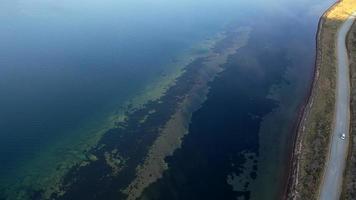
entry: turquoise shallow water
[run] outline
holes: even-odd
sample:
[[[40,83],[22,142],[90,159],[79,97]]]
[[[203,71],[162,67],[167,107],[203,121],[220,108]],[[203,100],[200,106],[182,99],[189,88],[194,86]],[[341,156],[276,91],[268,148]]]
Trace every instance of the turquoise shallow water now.
[[[215,35],[228,23],[232,22],[240,14],[229,6],[240,4],[235,1],[199,1],[195,2],[185,1],[176,2],[156,1],[114,1],[110,0],[100,1],[46,1],[33,0],[29,1],[1,1],[0,55],[0,183],[15,179],[18,169],[35,160],[40,160],[39,155],[61,141],[70,138],[74,140],[85,131],[98,127],[105,122],[105,116],[120,109],[120,105],[136,95],[151,82],[171,72],[168,67],[197,44]],[[219,12],[224,9],[224,16]]]
[[[108,115],[118,112],[126,101],[140,94],[146,86],[173,72],[172,66],[185,56],[207,50],[202,48],[193,49],[199,44],[232,27],[247,26],[252,29],[251,36],[252,41],[235,56],[224,74],[211,85],[215,94],[210,94],[206,106],[194,115],[191,128],[193,135],[187,137],[188,141],[176,157],[171,158],[170,163],[181,168],[187,159],[183,156],[190,153],[189,149],[200,143],[202,138],[209,143],[220,142],[229,150],[237,153],[236,163],[242,162],[246,146],[251,147],[247,152],[259,154],[259,147],[271,150],[260,153],[262,170],[251,190],[266,192],[262,185],[275,178],[280,178],[276,169],[283,168],[285,146],[281,145],[274,148],[267,148],[274,143],[288,141],[288,134],[284,134],[290,125],[290,121],[277,121],[285,116],[292,120],[294,109],[302,100],[311,77],[313,60],[314,40],[318,18],[331,2],[313,1],[260,0],[246,1],[229,0],[217,1],[208,0],[188,1],[147,1],[82,0],[73,2],[68,0],[57,2],[47,0],[11,1],[6,0],[0,3],[0,15],[1,19],[0,38],[0,188],[17,181],[22,182],[24,177],[30,176],[58,161],[50,158],[66,154],[76,154],[76,143],[84,143],[91,138],[94,130],[106,123]],[[262,118],[279,106],[277,105],[291,105],[291,109],[271,117],[271,121],[261,125]],[[192,149],[203,153],[196,160],[207,161],[217,155],[206,148]],[[226,183],[226,175],[233,177],[232,170],[225,168],[219,168],[219,181]],[[237,193],[220,183],[211,197],[229,189],[227,196],[232,197]],[[199,127],[217,114],[221,115],[221,121],[217,121],[213,127]],[[161,187],[154,186],[147,191],[147,199],[158,194]],[[201,130],[216,130],[207,137],[201,137]],[[283,95],[280,99],[266,96],[273,95],[273,87],[277,88],[277,95]],[[248,80],[257,87],[249,87],[250,91],[240,85],[249,84]],[[282,98],[291,92],[300,98]],[[172,191],[178,191],[185,188],[178,184]],[[239,123],[244,131],[238,130],[234,123]],[[229,111],[238,112],[240,121],[235,121],[237,115]],[[198,184],[193,186],[205,191],[203,186]],[[298,71],[299,77],[287,73]],[[213,169],[206,168],[206,173],[214,173]],[[237,134],[231,137],[231,126]],[[190,196],[191,193],[183,191],[182,196]],[[216,138],[220,129],[223,138]],[[198,175],[190,180],[202,180]],[[257,98],[259,102],[251,101],[250,97]],[[221,151],[221,159],[228,155]],[[171,194],[162,193],[161,199]],[[281,127],[270,125],[280,122]],[[178,168],[172,168],[173,172],[166,172],[174,174]],[[163,183],[171,181],[165,177]],[[259,126],[265,134],[259,133]],[[195,172],[187,170],[186,175]],[[49,149],[51,153],[43,156]],[[251,134],[247,138],[242,134]],[[259,77],[253,79],[254,73]],[[251,180],[243,181],[253,184]],[[216,110],[220,105],[226,105]]]

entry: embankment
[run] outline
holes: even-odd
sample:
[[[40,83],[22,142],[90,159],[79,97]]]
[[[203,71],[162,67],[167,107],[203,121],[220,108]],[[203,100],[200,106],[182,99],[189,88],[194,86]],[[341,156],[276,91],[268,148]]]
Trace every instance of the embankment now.
[[[306,105],[298,127],[298,131],[293,154],[293,158],[288,190],[286,199],[318,199],[319,188],[323,175],[325,164],[327,157],[330,137],[333,127],[335,96],[336,64],[336,36],[338,29],[342,23],[352,12],[353,8],[355,8],[356,2],[352,0],[341,0],[328,9],[320,19],[319,28],[317,36],[317,52],[314,81],[308,103]]]

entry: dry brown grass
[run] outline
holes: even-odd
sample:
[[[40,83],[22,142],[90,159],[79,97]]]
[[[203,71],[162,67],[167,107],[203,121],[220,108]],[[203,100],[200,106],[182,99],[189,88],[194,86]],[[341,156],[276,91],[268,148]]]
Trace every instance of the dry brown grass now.
[[[336,49],[335,51],[336,36],[338,29],[342,23],[356,8],[356,1],[352,0],[342,0],[330,8],[323,16],[320,21],[317,39],[317,55],[315,79],[313,85],[312,93],[307,106],[298,131],[298,136],[294,152],[294,159],[292,175],[292,181],[287,199],[309,199],[307,200],[317,199],[319,192],[319,187],[322,179],[325,163],[328,155],[330,136],[332,131],[334,114],[335,94],[336,66]]]

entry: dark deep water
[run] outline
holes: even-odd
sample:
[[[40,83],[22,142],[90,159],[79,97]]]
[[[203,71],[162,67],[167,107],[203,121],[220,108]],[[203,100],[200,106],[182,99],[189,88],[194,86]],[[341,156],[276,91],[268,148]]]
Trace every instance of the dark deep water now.
[[[47,168],[59,160],[51,159],[57,155],[73,153],[81,140],[91,138],[92,130],[105,124],[108,115],[120,109],[123,103],[143,91],[145,86],[167,74],[175,72],[169,67],[184,55],[207,50],[203,48],[193,50],[195,45],[231,27],[247,26],[252,28],[248,44],[228,59],[223,72],[209,84],[210,90],[207,99],[193,115],[189,128],[189,134],[184,137],[182,147],[166,159],[169,168],[161,179],[146,189],[141,199],[233,199],[240,197],[247,199],[275,199],[280,194],[283,183],[292,127],[299,106],[306,94],[313,70],[315,39],[318,17],[333,1],[292,1],[276,0],[247,2],[228,0],[216,2],[211,0],[173,2],[125,1],[64,1],[60,3],[36,0],[32,1],[1,2],[0,54],[0,200],[4,188],[15,188],[12,192],[18,192],[18,183],[27,183],[37,179],[38,171],[46,172]],[[64,199],[80,198],[85,192],[87,199],[95,199],[101,196],[111,200],[119,197],[116,190],[129,182],[126,175],[116,182],[108,181],[98,189],[101,193],[95,194],[95,183],[110,170],[101,163],[97,162],[82,171],[73,171],[64,179],[82,177],[77,185],[72,187]],[[168,118],[176,105],[174,95],[184,95],[185,88],[183,84],[177,86],[164,98],[167,103],[149,102],[146,108],[132,115],[129,121],[133,128],[131,133],[146,134],[140,130],[156,130]],[[136,144],[134,134],[117,142],[118,137],[111,133],[128,134],[112,129],[99,142],[119,149],[132,157],[131,150]],[[137,121],[153,108],[160,110],[147,120],[147,129],[143,129]],[[154,131],[144,138],[148,145],[154,140]],[[143,145],[137,155],[141,160],[148,148]],[[51,146],[56,146],[53,154],[43,155]],[[94,154],[105,150],[93,149]],[[72,145],[67,152],[67,145]]]
[[[231,57],[223,72],[210,84],[211,88],[208,98],[199,110],[194,113],[189,130],[189,134],[184,140],[182,148],[177,150],[175,154],[167,159],[170,169],[165,173],[165,177],[156,183],[159,193],[159,199],[233,199],[237,196],[249,197],[249,191],[232,191],[226,177],[234,171],[239,176],[243,170],[241,166],[245,163],[244,152],[253,153],[254,170],[249,174],[252,179],[256,179],[257,167],[257,158],[259,154],[259,137],[260,125],[263,117],[277,107],[278,102],[267,98],[270,86],[281,81],[283,69],[287,63],[284,49],[272,50],[257,48],[265,42],[266,38],[260,39],[252,37],[249,46],[240,50],[242,53]],[[263,68],[257,68],[264,76],[258,76],[256,69],[251,69],[242,62],[247,56],[244,52],[250,56],[259,58],[258,63],[264,63]],[[154,192],[151,199],[156,199]],[[239,77],[235,78],[237,73]]]
[[[294,123],[298,116],[298,109],[306,94],[314,62],[315,40],[315,34],[318,18],[311,18],[312,23],[306,23],[307,18],[301,16],[294,24],[295,16],[282,15],[282,18],[275,16],[260,16],[255,18],[257,22],[247,46],[241,49],[234,55],[230,57],[228,63],[224,65],[225,70],[210,84],[210,91],[207,99],[198,111],[194,112],[189,129],[189,134],[185,137],[181,148],[166,160],[169,166],[169,170],[165,171],[163,177],[146,189],[142,199],[183,199],[187,200],[208,199],[280,199],[285,188],[288,165],[288,157],[292,143]],[[267,127],[262,121],[271,116],[275,119],[269,119]],[[285,74],[291,69],[296,74],[291,76]],[[278,107],[288,106],[284,111]],[[271,90],[277,85],[277,91]],[[278,97],[272,97],[275,91]]]

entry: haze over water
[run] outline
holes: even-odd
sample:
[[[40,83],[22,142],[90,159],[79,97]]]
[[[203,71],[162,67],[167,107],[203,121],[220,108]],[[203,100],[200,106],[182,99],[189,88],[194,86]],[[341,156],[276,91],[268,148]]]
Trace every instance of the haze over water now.
[[[228,9],[229,1],[213,4],[228,12],[223,17],[211,3],[204,5],[190,1],[178,2],[154,1],[48,1],[34,0],[32,1],[6,1],[1,3],[0,54],[0,107],[1,131],[0,150],[1,168],[12,169],[18,161],[26,160],[30,156],[35,156],[36,152],[44,150],[46,146],[68,134],[81,127],[88,121],[98,120],[106,112],[110,112],[118,105],[133,96],[148,83],[168,72],[167,66],[175,59],[198,43],[218,32],[229,21],[233,20],[235,14],[232,9]]]
[[[78,138],[90,140],[92,132],[87,130],[98,129],[107,122],[108,116],[119,111],[124,103],[143,92],[147,86],[176,71],[177,64],[193,55],[207,50],[199,45],[225,31],[230,27],[251,27],[253,35],[263,38],[265,33],[276,34],[271,43],[271,49],[285,48],[284,44],[278,42],[281,36],[284,42],[291,42],[289,59],[283,59],[283,67],[276,67],[276,74],[285,74],[290,63],[297,59],[306,60],[302,66],[293,65],[293,73],[298,67],[303,70],[300,77],[288,80],[296,95],[300,94],[297,105],[302,101],[312,74],[314,40],[318,18],[331,2],[319,0],[309,1],[298,1],[276,0],[260,1],[224,0],[220,1],[206,0],[157,1],[141,0],[102,0],[57,1],[45,0],[19,0],[15,1],[5,0],[0,3],[0,164],[0,187],[24,179],[23,168],[34,166],[42,166],[31,163],[45,163],[49,159],[41,154],[54,146],[61,148],[60,153],[69,153],[64,150],[69,140],[74,147]],[[301,33],[294,37],[287,29],[298,30],[299,26]],[[270,137],[274,141],[273,137],[287,138],[288,133],[280,133]],[[256,45],[248,47],[249,51],[258,50],[261,46]],[[244,65],[240,63],[235,66],[255,67],[254,63]],[[242,73],[237,73],[233,77],[240,80]],[[306,44],[311,46],[298,46],[298,43]],[[273,21],[263,21],[263,19],[273,19]],[[278,58],[274,58],[274,62],[279,63]],[[280,159],[274,163],[280,164]]]

